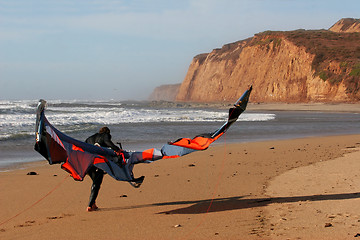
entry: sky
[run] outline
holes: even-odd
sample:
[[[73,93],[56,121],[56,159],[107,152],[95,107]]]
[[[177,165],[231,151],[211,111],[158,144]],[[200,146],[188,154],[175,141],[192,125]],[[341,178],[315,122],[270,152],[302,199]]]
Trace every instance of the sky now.
[[[201,53],[207,53],[226,44],[251,37],[255,34],[268,30],[327,29],[344,17],[360,18],[360,0],[177,0],[0,0],[0,100],[35,100],[39,99],[82,100],[146,100],[154,88],[159,85],[181,83],[185,77],[193,57]]]

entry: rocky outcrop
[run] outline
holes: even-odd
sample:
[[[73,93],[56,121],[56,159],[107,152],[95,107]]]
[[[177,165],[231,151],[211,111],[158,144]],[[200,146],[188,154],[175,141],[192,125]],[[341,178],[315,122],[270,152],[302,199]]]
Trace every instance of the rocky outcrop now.
[[[251,98],[251,102],[352,102],[360,100],[360,33],[338,33],[326,30],[298,30],[285,32],[265,32],[258,34],[251,38],[226,45],[207,54],[200,54],[193,59],[186,76],[180,88],[176,98],[177,101],[208,102],[217,102],[221,101],[234,102],[249,85],[253,85],[254,89]]]
[[[348,18],[343,18],[336,23],[329,29],[330,31],[339,32],[360,32],[360,19]]]
[[[149,99],[147,100],[156,101],[174,101],[178,93],[180,86],[180,84],[173,84],[169,85],[162,85],[160,86],[155,88],[149,97]]]

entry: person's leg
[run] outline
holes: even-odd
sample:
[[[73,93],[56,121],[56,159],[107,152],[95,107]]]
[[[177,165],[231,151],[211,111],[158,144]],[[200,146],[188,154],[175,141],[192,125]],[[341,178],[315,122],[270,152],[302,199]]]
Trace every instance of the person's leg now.
[[[89,170],[89,172],[88,173],[91,178],[93,182],[93,183],[91,187],[91,192],[89,200],[88,209],[86,210],[91,211],[96,210],[97,208],[95,204],[96,199],[98,195],[99,190],[103,179],[104,172],[100,169],[93,167]]]

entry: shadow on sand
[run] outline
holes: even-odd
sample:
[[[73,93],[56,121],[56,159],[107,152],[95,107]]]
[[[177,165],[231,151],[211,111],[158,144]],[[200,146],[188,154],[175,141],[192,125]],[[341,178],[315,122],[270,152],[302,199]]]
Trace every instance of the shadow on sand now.
[[[181,207],[176,209],[163,212],[159,212],[158,214],[201,214],[209,212],[219,212],[243,209],[258,207],[263,207],[273,203],[288,203],[304,201],[317,201],[338,200],[353,199],[360,198],[360,191],[355,193],[330,194],[322,195],[314,195],[304,196],[286,197],[264,198],[244,198],[248,196],[243,196],[223,198],[207,199],[203,200],[187,201],[179,201],[149,204],[129,206],[122,207],[102,208],[101,211],[107,211],[122,210],[142,208],[160,206],[168,206],[189,205],[191,206]]]

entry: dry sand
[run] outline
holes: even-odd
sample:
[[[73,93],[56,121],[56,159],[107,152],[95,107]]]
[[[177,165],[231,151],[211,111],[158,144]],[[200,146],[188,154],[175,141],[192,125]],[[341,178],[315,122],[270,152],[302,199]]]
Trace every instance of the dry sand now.
[[[259,110],[282,111],[310,111],[331,112],[335,112],[340,113],[338,112],[360,113],[360,103],[249,103],[247,109],[248,110],[254,110],[258,111]]]
[[[146,175],[145,181],[140,189],[134,189],[127,183],[116,181],[106,175],[97,201],[99,211],[89,213],[85,211],[89,195],[91,182],[88,177],[82,182],[76,182],[58,165],[49,166],[46,161],[25,169],[0,173],[0,239],[354,239],[360,228],[360,135],[346,135],[348,136],[320,137],[278,141],[232,144],[211,147],[207,150],[176,159],[171,159],[135,166],[135,176]],[[39,175],[25,175],[33,170]]]

